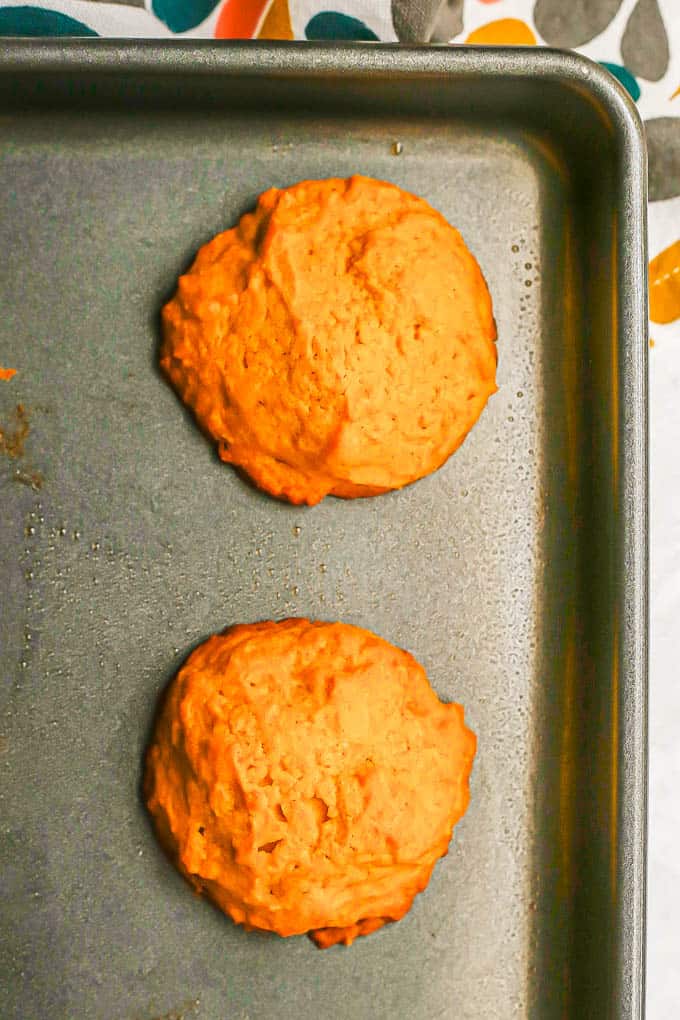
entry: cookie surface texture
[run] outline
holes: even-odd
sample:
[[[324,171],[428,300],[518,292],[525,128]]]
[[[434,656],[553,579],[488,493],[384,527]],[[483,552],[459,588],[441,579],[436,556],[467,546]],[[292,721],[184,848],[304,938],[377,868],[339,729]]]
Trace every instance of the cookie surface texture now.
[[[208,896],[238,924],[287,936],[309,932],[321,947],[351,941],[403,916],[428,882],[436,861],[447,852],[454,825],[466,811],[476,739],[464,723],[461,705],[441,703],[416,659],[370,632],[353,626],[298,619],[238,626],[207,640],[192,653],[168,688],[147,755],[144,793],[159,836],[175,864],[199,892]]]
[[[283,190],[271,189],[260,196],[255,211],[202,247],[163,313],[162,369],[206,432],[217,442],[220,458],[241,468],[260,489],[295,504],[316,504],[328,494],[348,498],[374,495],[404,486],[436,470],[461,444],[496,388],[496,332],[489,292],[479,267],[459,233],[425,201],[385,182],[358,177],[303,182]]]

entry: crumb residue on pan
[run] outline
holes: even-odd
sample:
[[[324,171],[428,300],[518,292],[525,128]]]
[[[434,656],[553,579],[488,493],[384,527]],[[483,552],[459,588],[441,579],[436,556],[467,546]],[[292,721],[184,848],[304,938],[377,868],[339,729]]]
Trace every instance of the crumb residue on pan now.
[[[31,488],[37,491],[41,489],[44,481],[44,477],[42,473],[38,471],[29,471],[16,468],[12,476],[13,481]]]
[[[26,442],[31,430],[28,412],[25,406],[20,403],[16,407],[8,424],[0,425],[0,454],[4,454],[8,458],[15,461],[24,458]],[[36,490],[41,489],[44,481],[43,473],[35,469],[25,463],[22,467],[16,466],[10,476],[13,481]]]
[[[23,404],[17,404],[12,420],[9,425],[0,426],[0,452],[12,459],[18,459],[24,455],[25,443],[30,431],[30,425],[27,411]]]
[[[5,368],[0,365],[0,380],[8,381],[12,379],[17,373],[16,369],[9,368]]]
[[[187,1020],[190,1015],[195,1013],[200,1004],[200,999],[189,999],[178,1008],[171,1010],[161,1015],[154,1014],[153,1020]]]

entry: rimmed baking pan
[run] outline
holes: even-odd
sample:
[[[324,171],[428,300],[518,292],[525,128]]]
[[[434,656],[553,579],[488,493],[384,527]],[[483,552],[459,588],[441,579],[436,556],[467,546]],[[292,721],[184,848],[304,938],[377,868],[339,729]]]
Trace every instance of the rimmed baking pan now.
[[[0,384],[1,757],[3,1016],[127,1020],[177,1015],[215,1020],[389,1018],[635,1018],[642,1016],[646,757],[646,422],[645,153],[639,121],[628,98],[606,72],[581,57],[548,51],[299,46],[16,41],[1,44],[0,217],[0,364],[18,372]],[[461,230],[488,279],[499,329],[499,390],[461,450],[439,472],[397,494],[300,510],[265,498],[223,465],[156,371],[159,307],[200,243],[237,219],[269,185],[357,172],[391,180],[423,196]],[[158,694],[194,643],[233,622],[293,615],[356,622],[409,649],[424,663],[441,697],[462,701],[479,741],[470,808],[428,889],[405,920],[346,949],[318,952],[308,940],[248,935],[191,894],[156,845],[139,796],[141,759]]]

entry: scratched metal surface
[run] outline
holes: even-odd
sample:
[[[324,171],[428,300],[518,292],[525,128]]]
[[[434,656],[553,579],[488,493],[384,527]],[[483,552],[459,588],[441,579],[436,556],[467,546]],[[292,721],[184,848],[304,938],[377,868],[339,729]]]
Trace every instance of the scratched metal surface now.
[[[643,154],[636,120],[616,87],[580,58],[549,54],[303,48],[48,44],[37,48],[5,43],[1,51],[0,220],[0,364],[19,370],[12,382],[0,382],[0,559],[1,975],[4,1017],[103,1020],[181,1016],[208,1020],[390,1018],[629,1018],[641,1016],[644,860],[646,577]],[[463,447],[439,472],[400,493],[302,510],[266,499],[221,463],[155,370],[159,307],[199,244],[237,219],[265,187],[354,171],[386,178],[425,197],[459,227],[487,276],[499,325],[499,390]],[[193,644],[233,622],[292,615],[347,620],[370,628],[418,656],[442,697],[462,701],[479,741],[470,808],[429,887],[404,921],[347,949],[318,952],[308,940],[247,935],[189,892],[156,845],[138,794],[142,755],[159,693]],[[15,444],[20,403],[31,427],[20,450]]]

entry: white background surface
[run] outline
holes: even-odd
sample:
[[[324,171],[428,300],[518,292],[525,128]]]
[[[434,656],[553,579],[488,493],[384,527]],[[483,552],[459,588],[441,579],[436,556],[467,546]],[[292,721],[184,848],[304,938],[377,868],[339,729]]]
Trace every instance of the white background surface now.
[[[675,1020],[680,1017],[680,330],[679,322],[667,327],[650,326],[654,345],[650,352],[650,400],[651,594],[650,727],[650,798],[649,831],[647,1020]],[[650,254],[680,237],[680,198],[650,206]]]

